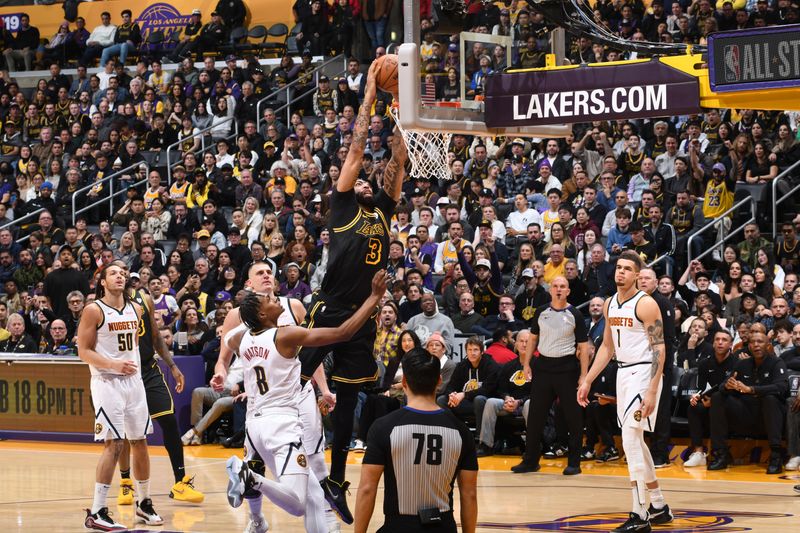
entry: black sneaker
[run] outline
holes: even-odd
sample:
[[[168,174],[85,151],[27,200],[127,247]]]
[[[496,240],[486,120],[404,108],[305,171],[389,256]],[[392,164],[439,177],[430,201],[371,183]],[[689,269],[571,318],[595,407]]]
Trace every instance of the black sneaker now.
[[[350,525],[353,523],[354,519],[348,507],[346,497],[350,483],[346,481],[340,484],[334,481],[329,476],[319,482],[323,489],[327,501],[330,505],[332,509],[345,524]]]
[[[666,505],[661,509],[657,509],[651,504],[648,510],[648,519],[651,525],[660,525],[669,523],[674,520],[674,516],[671,511],[668,505]]]
[[[619,452],[614,446],[610,446],[605,449],[601,454],[597,456],[596,462],[602,463],[617,460],[620,458]]]
[[[103,507],[96,513],[92,514],[90,510],[86,509],[87,516],[86,516],[84,524],[85,529],[100,531],[123,531],[129,529],[120,523],[116,523],[109,515],[107,507]]]
[[[595,459],[596,455],[594,449],[588,447],[584,447],[581,453],[580,457],[581,461],[589,461]]]
[[[779,474],[783,472],[783,464],[782,458],[780,453],[772,453],[770,457],[766,473],[769,475],[774,475]]]
[[[562,473],[566,476],[577,475],[582,473],[580,466],[572,466],[570,465],[565,468]]]
[[[657,457],[653,457],[654,467],[655,468],[657,469],[669,467],[671,464],[668,458],[667,458],[663,456],[655,456]]]
[[[795,492],[800,493],[800,484],[794,486],[793,489]]]
[[[612,533],[650,533],[652,529],[650,522],[641,518],[638,514],[631,512],[627,521],[618,527],[612,530]]]
[[[140,502],[136,502],[136,512],[135,510],[136,517],[147,525],[156,526],[163,525],[164,521],[156,512],[153,507],[152,500],[149,498],[145,498]]]
[[[532,464],[526,463],[523,459],[523,461],[516,465],[511,468],[512,473],[525,473],[538,472],[542,467],[538,464]]]
[[[555,445],[547,449],[542,455],[547,458],[558,458],[566,456],[569,450],[565,447],[560,445]]]

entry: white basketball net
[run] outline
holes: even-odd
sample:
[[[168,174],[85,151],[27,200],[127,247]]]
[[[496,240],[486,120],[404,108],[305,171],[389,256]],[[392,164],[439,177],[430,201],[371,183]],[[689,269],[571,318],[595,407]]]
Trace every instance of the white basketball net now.
[[[399,122],[399,109],[393,105],[390,109],[394,120],[404,139],[411,165],[410,176],[414,179],[421,177],[438,180],[451,180],[452,178],[447,155],[452,135],[448,132],[442,132],[418,130],[407,130]]]

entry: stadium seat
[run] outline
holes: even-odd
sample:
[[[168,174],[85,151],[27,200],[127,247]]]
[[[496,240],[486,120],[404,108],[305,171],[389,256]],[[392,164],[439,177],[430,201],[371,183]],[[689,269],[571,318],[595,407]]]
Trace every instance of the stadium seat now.
[[[262,55],[268,55],[274,57],[280,57],[287,53],[287,42],[289,33],[289,29],[287,25],[282,23],[276,23],[271,26],[267,32],[267,36],[259,46]],[[267,41],[266,38],[275,39],[275,41]]]

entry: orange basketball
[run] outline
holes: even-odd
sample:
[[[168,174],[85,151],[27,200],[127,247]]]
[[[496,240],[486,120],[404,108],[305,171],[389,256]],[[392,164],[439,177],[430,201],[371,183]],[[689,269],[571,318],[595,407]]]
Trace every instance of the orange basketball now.
[[[376,81],[377,87],[382,91],[390,93],[396,97],[398,96],[398,60],[397,55],[386,54],[375,60],[377,67]]]

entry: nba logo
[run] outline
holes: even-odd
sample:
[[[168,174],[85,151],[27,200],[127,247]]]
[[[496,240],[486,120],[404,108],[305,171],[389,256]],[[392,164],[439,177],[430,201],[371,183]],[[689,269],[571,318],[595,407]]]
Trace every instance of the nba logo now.
[[[738,45],[728,45],[724,47],[724,66],[725,82],[736,82],[740,80],[740,51]]]

